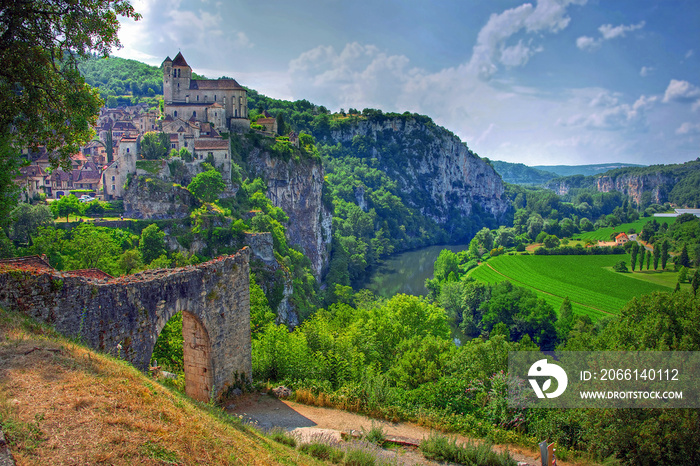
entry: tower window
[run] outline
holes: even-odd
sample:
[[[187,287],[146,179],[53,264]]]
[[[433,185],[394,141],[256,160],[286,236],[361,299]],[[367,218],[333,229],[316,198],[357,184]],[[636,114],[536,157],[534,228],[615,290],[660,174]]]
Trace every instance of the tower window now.
[[[214,94],[214,100],[216,103],[217,98],[216,94],[215,96]]]
[[[174,116],[177,117],[178,116],[177,111],[176,109],[174,112]]]
[[[193,117],[196,117],[196,111],[193,111]]]
[[[197,101],[199,101],[199,95],[197,95]]]

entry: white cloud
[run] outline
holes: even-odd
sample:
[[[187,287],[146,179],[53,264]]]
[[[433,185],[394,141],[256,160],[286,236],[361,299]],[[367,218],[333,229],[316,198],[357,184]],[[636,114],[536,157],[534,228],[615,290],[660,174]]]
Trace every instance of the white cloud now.
[[[566,14],[566,7],[571,4],[585,4],[587,0],[539,0],[535,8],[529,2],[507,10],[499,14],[493,14],[479,32],[477,38],[477,42],[473,49],[469,67],[483,79],[490,79],[497,70],[499,63],[508,66],[523,66],[531,56],[543,50],[542,46],[534,47],[530,44],[526,45],[520,40],[517,45],[508,46],[505,42],[514,35],[524,30],[531,34],[545,32],[557,33],[568,26],[570,19]]]
[[[675,133],[679,135],[694,134],[700,134],[700,123],[683,122],[680,127],[676,129]]]
[[[688,81],[672,79],[669,84],[665,92],[663,102],[667,103],[672,101],[679,102],[691,102],[700,97],[700,88],[688,82]]]
[[[652,67],[643,66],[640,71],[640,75],[641,77],[645,77],[649,75],[651,72],[655,70],[655,69],[656,68]]]
[[[695,50],[691,49],[687,51],[684,57],[687,59],[693,56]]]
[[[640,23],[634,25],[624,26],[626,25],[613,26],[610,24],[602,25],[598,28],[604,40],[609,40],[618,37],[625,37],[626,33],[643,28],[645,25],[645,21],[641,21]]]
[[[115,51],[115,55],[130,58],[141,59],[152,65],[160,65],[166,55],[172,56],[181,48],[189,62],[193,57],[185,52],[194,51],[208,58],[221,57],[221,50],[233,49],[237,50],[248,49],[255,46],[245,33],[224,22],[223,13],[216,9],[192,9],[192,3],[179,0],[134,0],[132,3],[136,11],[144,16],[140,21],[120,20],[119,36],[124,46],[120,51]],[[144,53],[145,49],[152,53]]]
[[[580,36],[576,41],[577,47],[582,50],[591,51],[598,49],[604,41],[613,39],[619,37],[625,37],[627,32],[629,32],[643,28],[646,22],[642,21],[640,23],[632,25],[623,25],[613,26],[610,24],[601,25],[598,29],[601,35],[601,37],[597,39],[587,36]]]
[[[594,39],[594,38],[586,36],[582,36],[576,39],[576,43],[577,47],[582,50],[586,50],[591,51],[596,49],[600,47],[602,41]]]

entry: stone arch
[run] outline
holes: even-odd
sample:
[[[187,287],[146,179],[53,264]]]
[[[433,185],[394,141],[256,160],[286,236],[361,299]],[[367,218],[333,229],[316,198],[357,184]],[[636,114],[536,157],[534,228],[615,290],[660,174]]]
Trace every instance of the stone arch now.
[[[158,335],[176,312],[183,311],[183,328],[187,316],[190,335],[191,352],[190,388],[185,390],[192,396],[203,401],[218,397],[240,377],[250,378],[252,374],[249,293],[249,249],[245,248],[232,256],[224,256],[202,264],[176,269],[156,269],[125,277],[109,278],[86,273],[55,271],[39,257],[0,261],[0,305],[14,308],[37,319],[51,324],[63,334],[82,339],[93,348],[123,357],[142,370],[147,370]]]

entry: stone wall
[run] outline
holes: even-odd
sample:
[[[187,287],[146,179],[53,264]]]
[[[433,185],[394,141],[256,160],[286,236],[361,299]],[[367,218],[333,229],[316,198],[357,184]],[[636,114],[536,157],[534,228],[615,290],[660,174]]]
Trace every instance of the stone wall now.
[[[175,269],[157,269],[115,279],[98,280],[50,270],[0,263],[0,306],[16,309],[38,320],[52,324],[60,333],[80,339],[93,348],[122,357],[141,369],[148,367],[156,340],[168,320],[177,312],[184,311],[192,331],[191,345],[204,347],[205,351],[190,355],[190,366],[199,370],[199,377],[190,374],[192,396],[207,401],[209,392],[216,398],[240,375],[250,378],[252,374],[251,352],[249,288],[249,249],[245,248],[234,255],[221,257],[199,265]]]

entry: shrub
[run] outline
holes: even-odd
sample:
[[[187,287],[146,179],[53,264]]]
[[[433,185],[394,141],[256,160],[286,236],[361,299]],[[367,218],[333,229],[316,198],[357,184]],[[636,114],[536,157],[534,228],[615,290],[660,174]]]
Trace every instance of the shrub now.
[[[333,463],[337,463],[341,462],[344,456],[343,452],[335,448],[323,443],[314,442],[301,445],[299,450],[315,458],[325,461],[329,461]]]
[[[373,444],[380,446],[384,445],[386,435],[384,431],[381,426],[376,426],[373,424],[370,430],[366,432],[363,431],[362,437],[366,441]]]
[[[346,453],[344,464],[347,466],[372,466],[376,464],[376,461],[374,456],[370,451],[361,449],[349,449]]]
[[[497,453],[492,450],[492,445],[485,443],[477,445],[466,443],[457,446],[456,439],[451,440],[446,437],[437,434],[433,434],[427,439],[421,441],[419,448],[425,457],[430,460],[454,462],[464,464],[473,464],[495,466],[516,466],[517,462],[511,458],[507,452]]]
[[[625,261],[619,261],[613,266],[613,270],[617,272],[628,272],[628,269]]]
[[[277,428],[270,431],[269,436],[271,439],[279,443],[286,445],[290,447],[295,448],[297,444],[296,439],[292,437],[286,432],[279,428]]]

